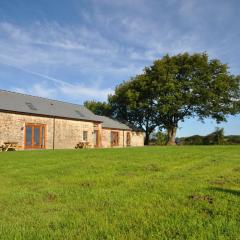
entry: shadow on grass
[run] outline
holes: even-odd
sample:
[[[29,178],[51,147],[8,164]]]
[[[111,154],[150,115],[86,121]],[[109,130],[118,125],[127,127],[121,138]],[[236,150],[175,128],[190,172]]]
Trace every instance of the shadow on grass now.
[[[236,190],[229,189],[217,187],[211,187],[210,190],[219,191],[219,192],[228,193],[233,195],[238,196],[240,197],[240,191]]]

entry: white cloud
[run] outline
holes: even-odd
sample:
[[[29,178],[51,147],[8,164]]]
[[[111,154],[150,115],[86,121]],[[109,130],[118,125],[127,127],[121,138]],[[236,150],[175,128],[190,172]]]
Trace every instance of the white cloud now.
[[[53,98],[57,96],[57,90],[53,88],[49,88],[46,84],[34,84],[31,86],[29,86],[25,88],[12,88],[11,90],[16,92],[28,94],[41,97],[49,98]]]
[[[63,27],[56,23],[42,24],[37,24],[29,27],[23,28],[19,26],[4,22],[5,23],[0,23],[0,63],[5,64],[14,65],[30,69],[59,68],[78,68],[79,73],[89,73],[97,75],[100,73],[118,75],[122,73],[123,79],[126,73],[129,76],[137,73],[131,70],[139,69],[139,66],[130,59],[128,51],[115,42],[103,37],[101,34],[96,31],[88,29],[84,27]]]
[[[91,8],[85,11],[80,8],[80,12],[87,25],[79,22],[78,25],[62,24],[53,21],[33,23],[23,26],[0,21],[0,63],[25,69],[29,74],[33,74],[46,80],[47,85],[58,85],[55,92],[74,96],[81,95],[88,97],[99,96],[103,99],[121,80],[126,80],[142,71],[145,66],[150,64],[154,59],[159,58],[165,53],[175,54],[187,51],[192,52],[209,51],[212,57],[223,57],[227,59],[235,47],[228,44],[231,40],[230,36],[223,36],[211,45],[209,41],[208,33],[205,29],[207,22],[206,17],[212,12],[220,11],[221,15],[221,20],[225,18],[223,8],[227,8],[227,17],[231,11],[228,3],[222,3],[216,6],[212,3],[202,4],[195,0],[151,1],[140,0],[129,1],[125,0],[121,1],[104,0],[100,2],[96,0],[90,1]],[[239,64],[237,57],[225,61],[233,65],[236,69]],[[215,23],[220,22],[219,17],[213,15],[210,20]],[[61,77],[65,79],[64,83],[57,83]],[[67,72],[66,76],[62,77],[61,72]],[[97,86],[95,83],[95,79],[100,79]],[[49,76],[57,76],[56,79]],[[40,95],[41,90],[38,89]]]
[[[149,20],[137,17],[133,18],[130,16],[125,16],[112,23],[111,23],[109,31],[114,28],[113,23],[118,30],[118,34],[121,40],[102,36],[100,32],[95,29],[88,29],[85,27],[80,27],[62,26],[57,23],[37,24],[23,28],[19,26],[4,22],[0,24],[0,51],[0,62],[9,64],[13,64],[24,67],[47,66],[77,66],[84,71],[93,71],[97,72],[103,69],[107,72],[110,68],[112,73],[114,69],[119,75],[119,65],[125,69],[131,66],[128,74],[133,75],[137,73],[131,69],[139,69],[139,64],[135,61],[151,61],[158,56],[168,52],[179,52],[186,47],[187,51],[193,47],[191,41],[184,42],[186,35],[176,36],[176,32],[165,27],[161,26],[162,31],[158,31],[159,26],[149,18]],[[100,23],[105,24],[106,19],[100,19]],[[168,38],[176,39],[170,42]],[[142,69],[145,66],[141,65]]]
[[[102,100],[106,100],[109,94],[113,93],[113,90],[111,88],[107,88],[103,89],[98,86],[99,82],[95,80],[95,85],[86,86],[83,84],[73,84],[57,78],[51,77],[47,75],[32,71],[25,69],[21,67],[11,66],[22,71],[38,77],[42,79],[48,80],[48,83],[45,81],[40,84],[39,83],[31,85],[27,87],[23,88],[12,88],[13,91],[44,97],[51,98],[57,97],[63,94],[65,96],[72,99],[81,97],[82,98],[89,99]],[[49,84],[50,81],[53,84]]]

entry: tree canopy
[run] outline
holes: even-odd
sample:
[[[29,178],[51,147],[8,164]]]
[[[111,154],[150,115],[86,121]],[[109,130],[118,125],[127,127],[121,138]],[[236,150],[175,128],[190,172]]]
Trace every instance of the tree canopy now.
[[[239,110],[239,103],[240,91],[239,89],[240,77],[231,75],[228,70],[228,66],[215,59],[210,60],[206,53],[190,55],[186,53],[170,57],[167,55],[161,59],[154,62],[152,66],[146,68],[145,73],[148,77],[149,81],[155,82],[156,90],[156,99],[157,111],[164,128],[168,130],[168,144],[173,145],[175,144],[175,137],[179,122],[191,117],[196,117],[202,120],[207,117],[210,117],[216,120],[217,122],[226,121],[226,115],[231,114],[236,114]]]
[[[148,144],[150,134],[157,128],[165,128],[168,133],[168,145],[175,145],[176,132],[180,122],[191,117],[196,117],[201,120],[207,117],[211,117],[218,122],[226,121],[226,115],[239,113],[240,105],[240,76],[235,76],[230,74],[228,66],[215,59],[210,59],[206,53],[192,54],[185,53],[173,56],[166,55],[159,59],[153,62],[151,66],[145,68],[142,74],[134,77],[116,87],[114,94],[110,95],[108,99],[108,103],[95,103],[91,105],[89,102],[85,105],[95,112],[99,111],[103,115],[110,115],[120,120],[127,121],[135,126],[144,130],[146,135],[145,144]],[[97,106],[97,110],[92,105]]]
[[[86,101],[84,102],[84,106],[86,107],[94,113],[98,115],[105,116],[111,116],[112,114],[112,110],[111,106],[107,103],[106,102],[102,102],[91,100],[93,101]]]
[[[148,144],[150,135],[157,126],[160,126],[159,118],[156,105],[154,102],[154,98],[155,90],[152,84],[153,82],[148,79],[147,80],[148,76],[144,74],[136,76],[129,81],[123,83],[116,87],[114,94],[109,96],[109,103],[112,107],[114,117],[122,121],[126,121],[128,122],[137,128],[139,128],[145,131],[145,144]]]

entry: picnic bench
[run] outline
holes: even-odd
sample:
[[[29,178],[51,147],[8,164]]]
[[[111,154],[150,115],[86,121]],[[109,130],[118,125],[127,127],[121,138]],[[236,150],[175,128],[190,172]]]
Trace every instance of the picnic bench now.
[[[19,143],[17,142],[4,142],[4,145],[0,146],[0,151],[14,151],[18,148],[17,144]]]
[[[90,142],[83,141],[78,143],[77,144],[75,147],[75,149],[87,148],[91,147],[91,146]]]

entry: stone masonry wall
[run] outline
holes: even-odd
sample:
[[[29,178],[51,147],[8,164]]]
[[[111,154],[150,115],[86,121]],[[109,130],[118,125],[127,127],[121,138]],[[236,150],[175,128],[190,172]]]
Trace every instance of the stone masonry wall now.
[[[53,118],[33,116],[17,114],[0,112],[0,145],[8,141],[18,142],[18,145],[24,148],[25,134],[25,123],[40,124],[46,124],[46,149],[53,149],[53,138],[54,120]],[[59,119],[55,119],[55,149],[60,149],[69,148],[73,149],[77,143],[83,140],[83,131],[88,131],[88,141],[91,142],[93,141],[93,123],[74,120]]]
[[[102,147],[106,148],[108,147],[112,147],[111,144],[111,133],[112,131],[117,132],[118,132],[119,136],[119,146],[114,146],[117,147],[123,147],[123,131],[121,130],[109,129],[103,128],[102,131]],[[126,144],[125,142],[124,147]],[[125,137],[125,134],[124,135]]]
[[[102,147],[111,147],[111,131],[115,131],[119,133],[119,146],[115,146],[118,147],[127,147],[127,133],[130,132],[131,140],[131,146],[144,146],[144,134],[140,132],[123,131],[122,130],[108,129],[104,128],[103,130],[102,128]]]
[[[22,148],[24,148],[25,134],[25,123],[42,124],[46,124],[46,148],[51,150],[53,141],[52,139],[53,119],[45,117],[40,117],[24,115],[9,113],[0,112],[0,145],[1,145],[5,142],[9,141],[18,142],[18,145]]]
[[[144,133],[142,132],[132,132],[131,139],[131,146],[144,146]]]
[[[93,134],[94,130],[99,130],[99,142],[100,140],[99,147],[111,147],[111,142],[110,137],[111,131],[115,131],[119,132],[119,147],[127,147],[127,132],[131,132],[131,146],[144,146],[144,137],[143,133],[139,133],[127,131],[106,129],[102,129],[101,124],[95,124],[92,122],[88,122],[73,120],[61,119],[55,118],[55,141],[54,143],[55,149],[67,149],[65,148],[73,149],[77,143],[83,140],[83,131],[88,131],[88,140],[93,148]],[[24,150],[25,132],[25,123],[40,124],[46,124],[46,149],[53,149],[53,140],[54,118],[34,116],[0,112],[0,145],[8,141],[18,142],[18,145]]]
[[[75,148],[76,144],[83,140],[83,131],[87,131],[88,142],[92,143],[92,148],[93,146],[93,134],[94,126],[93,122],[87,122],[72,120],[60,119],[56,119],[55,122],[55,148],[58,149],[62,149],[67,148],[71,149]]]

